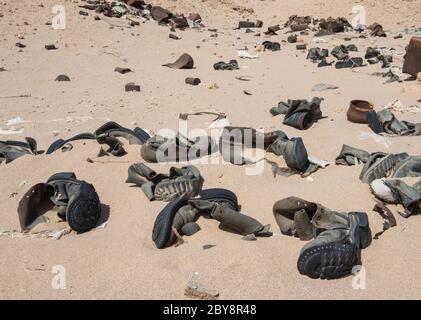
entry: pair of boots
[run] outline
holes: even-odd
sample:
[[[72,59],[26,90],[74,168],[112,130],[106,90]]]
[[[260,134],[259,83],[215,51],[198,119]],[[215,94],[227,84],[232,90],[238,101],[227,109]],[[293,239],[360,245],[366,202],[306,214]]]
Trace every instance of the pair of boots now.
[[[196,196],[201,191],[204,181],[204,180],[199,171],[195,166],[188,166],[180,168],[171,167],[168,174],[159,174],[144,164],[142,163],[135,163],[128,168],[128,177],[125,183],[131,183],[140,187],[150,201],[154,200],[171,201],[176,199],[185,194],[192,197]]]
[[[245,236],[251,235],[258,236],[266,236],[270,235],[269,231],[270,225],[263,225],[255,219],[239,212],[239,207],[236,195],[231,191],[224,189],[208,189],[200,192],[199,197],[194,198],[184,195],[180,198],[169,203],[159,214],[156,219],[153,230],[152,238],[157,248],[162,249],[170,246],[177,242],[177,238],[184,235],[188,236],[192,235],[200,230],[200,226],[196,222],[201,215],[207,218],[214,219],[220,222],[220,229],[236,233]]]
[[[295,197],[291,197],[278,201],[274,204],[273,211],[275,219],[279,226],[282,234],[297,237],[304,241],[313,240],[304,246],[299,255],[297,266],[300,274],[306,275],[311,278],[334,279],[350,274],[354,266],[360,264],[361,250],[367,247],[371,242],[371,234],[367,214],[363,212],[352,212],[348,214],[336,212],[326,208],[319,204],[311,202]]]
[[[30,188],[19,202],[18,211],[19,218],[22,231],[30,230],[35,224],[37,219],[50,210],[55,208],[60,218],[67,221],[70,227],[77,232],[84,232],[89,230],[96,226],[100,218],[101,212],[101,205],[98,195],[95,190],[94,186],[84,181],[77,179],[74,173],[70,172],[65,172],[52,175],[45,183],[39,183]]]

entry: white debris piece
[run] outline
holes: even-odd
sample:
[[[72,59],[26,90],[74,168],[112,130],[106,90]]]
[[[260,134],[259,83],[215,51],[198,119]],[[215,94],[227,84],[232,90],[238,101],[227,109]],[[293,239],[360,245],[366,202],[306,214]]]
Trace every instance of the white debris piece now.
[[[238,57],[241,58],[255,59],[259,57],[259,55],[257,54],[253,54],[247,51],[243,50],[238,50]]]

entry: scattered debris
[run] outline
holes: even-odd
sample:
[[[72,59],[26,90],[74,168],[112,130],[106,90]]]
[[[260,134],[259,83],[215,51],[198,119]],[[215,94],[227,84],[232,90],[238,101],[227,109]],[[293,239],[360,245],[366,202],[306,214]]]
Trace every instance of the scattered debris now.
[[[19,117],[15,117],[10,119],[6,121],[5,122],[5,123],[7,126],[14,125],[26,122],[22,119],[22,118],[18,116]]]
[[[421,105],[416,105],[404,106],[402,102],[400,100],[396,100],[388,104],[383,108],[395,111],[402,113],[408,112],[413,113],[417,113],[421,111]]]
[[[222,61],[214,64],[214,69],[217,70],[235,70],[239,69],[238,62],[235,60],[231,60],[227,63],[223,62]]]
[[[173,69],[192,69],[194,65],[194,63],[193,59],[189,54],[185,53],[184,53],[173,63],[169,63],[162,65]]]
[[[279,23],[278,25],[270,26],[266,32],[263,32],[267,35],[277,35],[277,33],[276,32],[280,30],[280,28]]]
[[[68,234],[72,231],[70,228],[61,228],[63,229],[48,230],[37,232],[22,232],[15,230],[4,230],[0,229],[0,237],[17,238],[50,238],[55,240],[59,240],[60,239],[64,236]]]
[[[198,78],[187,77],[185,80],[185,83],[188,84],[195,86],[199,85],[201,82],[202,81]]]
[[[265,50],[278,51],[281,49],[281,45],[277,42],[265,41],[262,44],[262,45]]]
[[[293,35],[288,36],[287,41],[289,43],[296,43],[298,38],[297,35],[293,34]]]
[[[119,72],[121,74],[125,74],[133,71],[129,68],[117,67],[113,70],[116,72]]]
[[[58,82],[67,81],[71,81],[69,77],[66,75],[60,75],[56,77],[55,81],[60,81]]]
[[[413,76],[417,76],[418,73],[421,72],[421,58],[420,60],[421,52],[421,37],[412,37],[409,44],[404,60],[403,70],[401,70],[405,73],[411,74]]]
[[[320,83],[318,84],[317,84],[312,87],[312,91],[321,91],[330,90],[334,90],[340,88],[337,86],[328,84]]]
[[[224,113],[220,113],[204,111],[200,111],[202,112],[188,113],[180,113],[179,115],[179,119],[185,120],[189,120],[188,119],[189,116],[208,115],[213,115],[218,116],[212,121],[215,121],[226,118],[226,114]]]
[[[259,57],[259,55],[257,54],[253,54],[248,52],[244,50],[239,50],[238,53],[238,57],[241,58],[255,59]]]
[[[250,76],[238,76],[234,78],[241,81],[250,81],[252,77]]]
[[[45,45],[45,49],[48,50],[57,50],[58,48],[53,44],[47,44],[49,45]]]
[[[0,128],[0,135],[14,135],[23,134],[24,130],[24,129],[17,130],[11,129],[4,130]]]
[[[386,37],[387,36],[383,29],[382,25],[381,25],[377,23],[373,23],[373,24],[367,27],[367,29],[371,31],[371,36],[384,37]]]
[[[204,300],[214,300],[218,298],[219,296],[219,292],[215,290],[209,290],[197,284],[193,281],[193,277],[199,273],[195,272],[191,277],[187,284],[184,294],[184,295],[188,297],[201,299]]]
[[[125,91],[128,92],[135,91],[140,92],[140,85],[136,85],[136,84],[132,82],[125,84]]]

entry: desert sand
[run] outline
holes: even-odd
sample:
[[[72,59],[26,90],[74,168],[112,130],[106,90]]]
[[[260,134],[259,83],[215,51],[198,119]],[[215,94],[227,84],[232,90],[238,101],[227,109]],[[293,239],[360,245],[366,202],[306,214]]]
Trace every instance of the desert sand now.
[[[129,128],[137,126],[155,132],[162,128],[178,129],[178,113],[201,111],[225,112],[232,125],[284,131],[291,137],[302,137],[310,154],[333,162],[344,144],[370,151],[421,153],[420,137],[377,138],[367,126],[347,122],[346,112],[352,98],[372,101],[378,109],[399,98],[405,105],[416,104],[421,97],[421,83],[413,82],[382,84],[386,80],[370,74],[383,71],[378,64],[356,69],[319,68],[306,58],[306,52],[297,51],[294,44],[282,42],[288,36],[283,29],[275,36],[256,36],[234,29],[244,18],[263,20],[265,27],[284,22],[293,14],[321,17],[342,16],[352,19],[352,6],[358,4],[366,6],[368,23],[380,22],[388,34],[387,38],[352,39],[362,55],[368,46],[383,46],[395,48],[394,65],[402,67],[403,54],[411,36],[403,33],[403,39],[392,39],[394,34],[405,28],[421,27],[421,1],[324,1],[320,0],[270,1],[209,0],[205,1],[151,1],[175,12],[199,12],[207,28],[175,32],[182,40],[168,39],[169,28],[150,21],[132,28],[110,27],[110,23],[127,26],[126,20],[114,18],[95,21],[91,12],[85,17],[79,15],[78,1],[53,0],[19,1],[3,0],[0,5],[0,66],[8,70],[0,73],[0,96],[31,95],[27,97],[0,99],[0,129],[24,130],[20,135],[0,135],[0,140],[22,140],[27,136],[36,138],[40,149],[46,150],[53,140],[95,130],[109,119]],[[272,214],[274,201],[290,196],[301,197],[339,211],[364,211],[368,213],[373,234],[381,230],[383,219],[373,210],[374,200],[368,186],[358,181],[361,166],[348,167],[332,165],[313,174],[312,181],[297,176],[273,178],[270,166],[266,165],[261,175],[247,176],[244,168],[227,164],[198,166],[205,180],[204,188],[223,187],[236,192],[244,213],[272,226],[273,236],[248,242],[237,235],[219,230],[216,221],[200,219],[201,231],[186,240],[181,246],[158,250],[151,239],[155,217],[166,204],[158,201],[149,202],[140,189],[126,185],[127,167],[134,162],[141,162],[139,146],[124,146],[129,153],[122,158],[107,157],[104,163],[88,163],[86,159],[96,157],[100,146],[94,141],[77,141],[70,152],[56,152],[52,155],[24,156],[9,164],[0,166],[0,230],[20,230],[16,208],[19,200],[30,187],[57,172],[73,170],[79,178],[93,183],[110,218],[107,227],[82,234],[71,233],[58,240],[49,239],[0,237],[0,299],[184,299],[184,289],[191,274],[198,271],[197,280],[207,288],[220,291],[220,299],[419,299],[421,290],[420,216],[403,219],[397,212],[400,206],[390,206],[397,219],[397,226],[387,231],[362,252],[362,263],[366,271],[366,289],[354,290],[351,277],[328,281],[314,280],[297,273],[296,260],[304,243],[297,239],[281,235]],[[300,131],[282,124],[282,117],[272,117],[268,110],[282,100],[323,96],[322,110],[327,119],[321,120],[309,130]],[[258,59],[238,59],[237,49],[250,48],[265,40],[281,42],[281,52],[259,52]],[[66,7],[66,30],[55,30],[45,23],[53,18],[51,8],[59,3]],[[298,38],[310,47],[321,46],[330,49],[345,42],[343,33],[325,37],[327,43],[315,44],[311,33]],[[185,51],[195,60],[195,70],[174,70],[161,65],[173,61]],[[52,289],[52,267],[60,264],[66,269],[66,290]],[[237,59],[241,69],[234,71],[214,71],[213,63]],[[205,116],[189,120],[189,128],[206,128],[213,118]],[[318,83],[327,83],[339,86],[337,90],[313,92],[311,87]],[[400,119],[421,123],[421,113],[395,113]],[[140,85],[141,92],[124,92],[124,85],[132,81]],[[203,84],[195,87],[183,83],[187,76],[201,78]],[[130,67],[134,72],[123,75],[114,72],[114,67]],[[170,165],[150,164],[158,172],[167,172]],[[67,74],[71,82],[54,82],[58,74]],[[23,122],[7,126],[6,121],[20,116]],[[237,81],[235,76],[252,76],[249,82]],[[46,51],[45,44],[55,44],[59,50]],[[217,28],[217,37],[211,37],[208,28]],[[23,42],[26,46],[20,53],[15,42]],[[271,156],[271,160],[284,164],[284,159]],[[205,251],[202,246],[211,244],[215,246]],[[207,87],[216,82],[217,90]]]

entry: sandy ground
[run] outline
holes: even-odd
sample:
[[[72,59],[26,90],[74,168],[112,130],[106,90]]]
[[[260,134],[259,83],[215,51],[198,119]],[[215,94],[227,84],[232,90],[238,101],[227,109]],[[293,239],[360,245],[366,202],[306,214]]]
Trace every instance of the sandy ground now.
[[[379,64],[351,71],[317,67],[305,59],[307,53],[296,51],[294,44],[282,43],[282,51],[260,53],[257,60],[239,60],[240,71],[213,71],[214,62],[236,58],[238,48],[251,47],[268,37],[258,37],[233,29],[242,18],[262,19],[266,26],[284,22],[293,13],[324,17],[342,15],[351,19],[350,11],[355,4],[366,5],[369,23],[376,21],[392,32],[408,27],[419,26],[421,1],[352,1],[282,1],[199,1],[193,6],[190,1],[156,1],[172,10],[187,13],[198,10],[208,28],[218,28],[218,36],[214,39],[208,31],[189,30],[176,33],[183,39],[175,41],[168,38],[169,29],[150,22],[131,28],[112,27],[105,21],[94,21],[92,13],[87,17],[79,16],[76,1],[41,1],[17,1],[3,0],[0,6],[0,65],[9,71],[0,73],[0,96],[31,94],[26,98],[0,98],[0,129],[24,129],[23,134],[8,136],[0,135],[0,140],[12,139],[21,140],[27,135],[36,138],[40,148],[45,150],[54,139],[94,130],[109,119],[131,128],[137,125],[155,132],[162,128],[177,129],[179,112],[206,111],[225,112],[233,125],[283,130],[291,137],[301,135],[310,154],[333,161],[344,143],[370,151],[421,153],[420,137],[385,138],[379,142],[374,139],[368,127],[347,122],[345,114],[351,99],[371,100],[378,108],[398,98],[405,104],[414,104],[421,96],[421,84],[414,82],[383,84],[384,79],[369,74],[381,70]],[[353,290],[351,277],[332,281],[312,280],[297,273],[296,261],[303,242],[280,235],[272,213],[273,202],[288,196],[298,196],[339,211],[367,211],[373,233],[382,229],[382,220],[372,209],[374,201],[367,185],[361,183],[358,178],[361,167],[331,166],[312,175],[313,182],[296,176],[272,178],[270,166],[265,166],[263,174],[255,176],[245,175],[245,168],[231,165],[198,165],[205,179],[205,188],[222,187],[233,190],[240,200],[243,212],[272,225],[273,237],[247,243],[239,236],[221,231],[215,221],[199,219],[202,230],[181,246],[158,251],[151,239],[152,227],[156,216],[165,204],[161,202],[149,202],[140,190],[124,183],[131,162],[142,161],[138,146],[127,146],[129,154],[121,158],[109,158],[107,163],[87,163],[86,157],[95,157],[99,149],[97,142],[75,142],[71,152],[20,158],[12,163],[0,166],[0,229],[19,229],[16,210],[19,200],[31,185],[46,180],[51,174],[62,171],[74,171],[78,177],[94,184],[109,218],[108,227],[79,235],[72,233],[59,240],[27,238],[0,238],[0,299],[182,299],[185,286],[192,272],[199,272],[198,280],[205,286],[219,291],[222,299],[420,299],[421,285],[420,219],[418,215],[405,219],[396,214],[398,226],[388,231],[361,254],[366,273],[366,290]],[[280,101],[290,98],[311,98],[316,95],[323,96],[322,111],[327,117],[306,132],[282,125],[282,117],[271,117],[268,110]],[[383,38],[356,39],[352,42],[364,53],[367,46],[385,46],[396,48],[395,65],[402,66],[402,54],[411,37],[405,34],[403,39]],[[52,19],[51,8],[57,4],[64,4],[67,11],[67,29],[55,30],[44,24]],[[174,60],[184,52],[190,53],[196,62],[194,70],[174,70],[160,66]],[[60,264],[66,268],[66,290],[53,290],[51,268]],[[313,85],[321,82],[337,85],[339,89],[318,93],[310,91]],[[330,49],[343,42],[344,35],[326,37],[328,43],[319,45]],[[199,117],[189,122],[189,128],[205,127],[213,118]],[[183,80],[188,76],[201,77],[203,85],[196,87],[186,85]],[[141,92],[125,93],[124,86],[128,81],[140,84]],[[421,122],[421,114],[396,114],[400,119]],[[123,75],[113,71],[116,66],[129,67],[135,72]],[[54,82],[55,76],[67,73],[72,82]],[[282,31],[267,39],[281,42],[288,36]],[[20,116],[24,123],[7,126],[4,121]],[[254,9],[254,13],[231,10],[238,5]],[[44,50],[44,44],[55,43],[60,49],[53,51]],[[150,165],[158,171],[166,172],[170,165]],[[252,76],[252,81],[242,82],[234,78],[241,75]],[[15,43],[19,41],[27,45],[20,53]],[[312,36],[298,37],[312,46]],[[207,89],[209,83],[217,83],[218,89]],[[201,247],[208,244],[216,245],[206,251]],[[243,94],[244,89],[253,92],[251,96]],[[284,160],[271,157],[283,166]],[[110,19],[111,23],[122,23],[117,19]]]

